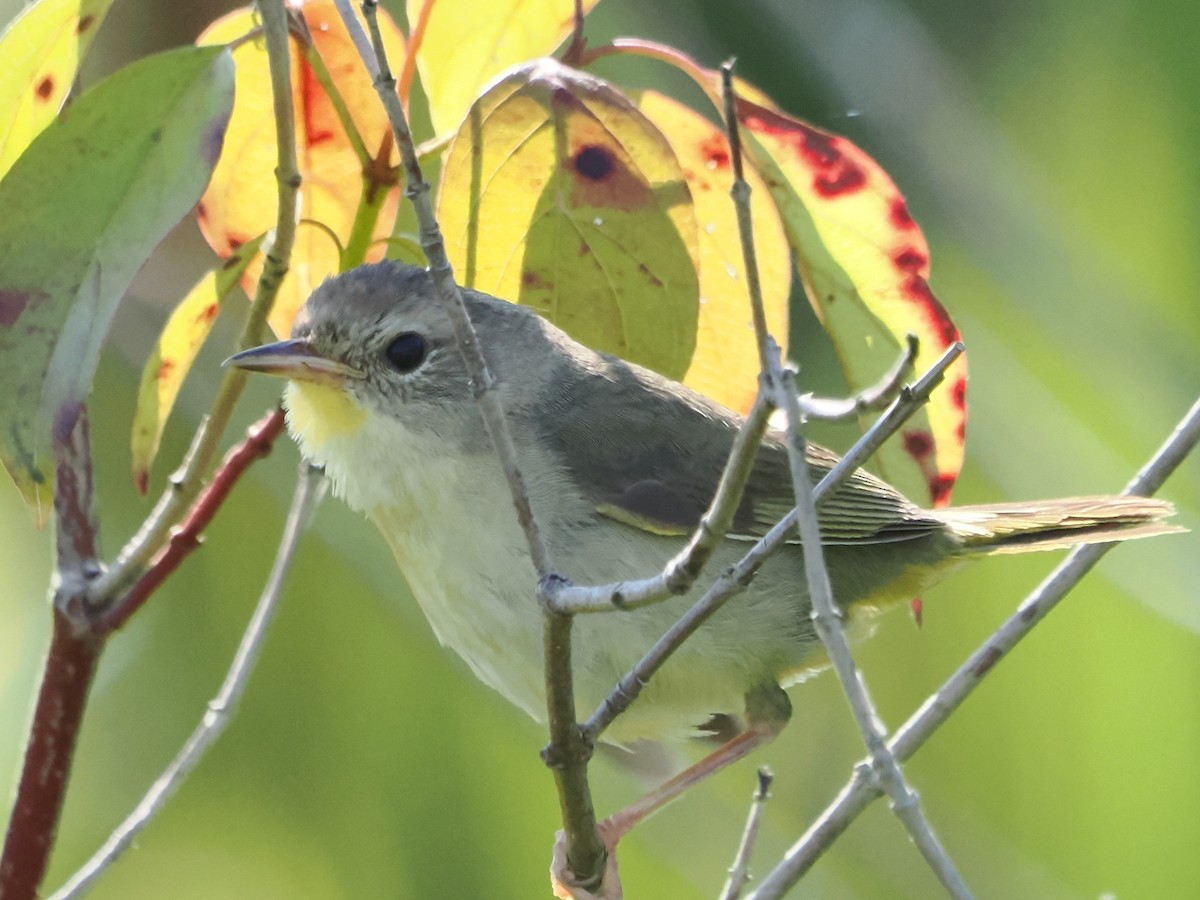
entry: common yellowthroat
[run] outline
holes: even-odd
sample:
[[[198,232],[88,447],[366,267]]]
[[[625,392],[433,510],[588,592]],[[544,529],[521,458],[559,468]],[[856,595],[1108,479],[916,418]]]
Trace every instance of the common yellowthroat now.
[[[545,719],[541,612],[535,599],[536,574],[452,331],[424,270],[393,261],[361,267],[325,282],[312,295],[295,322],[292,339],[238,353],[229,364],[286,377],[287,425],[307,458],[323,467],[337,494],[377,523],[438,638],[461,654],[478,677],[540,721]],[[500,393],[537,518],[557,570],[579,584],[598,584],[653,575],[680,549],[710,501],[741,417],[672,380],[580,345],[530,309],[466,289],[464,299]],[[819,519],[834,596],[849,615],[906,601],[968,557],[1121,540],[1177,530],[1162,521],[1174,511],[1167,502],[1137,497],[1103,496],[930,510],[920,508],[880,479],[860,469],[821,506]],[[782,688],[824,663],[812,622],[800,547],[790,544],[764,565],[750,589],[723,608],[680,649],[603,737],[617,743],[696,736],[718,716],[779,728],[791,711]],[[590,710],[698,596],[697,590],[639,610],[579,616],[572,642],[579,709]],[[792,486],[781,437],[767,435],[729,535],[711,562],[715,572],[729,565],[791,508]],[[814,481],[834,467],[836,454],[810,443],[807,458]]]

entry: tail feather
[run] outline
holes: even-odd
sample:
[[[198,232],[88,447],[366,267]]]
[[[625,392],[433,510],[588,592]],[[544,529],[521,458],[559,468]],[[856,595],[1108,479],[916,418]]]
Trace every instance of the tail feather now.
[[[962,540],[968,552],[996,554],[1062,549],[1079,544],[1113,542],[1187,530],[1163,521],[1175,513],[1173,505],[1165,501],[1135,496],[1091,496],[1054,500],[972,506],[934,510],[931,514],[940,519]]]

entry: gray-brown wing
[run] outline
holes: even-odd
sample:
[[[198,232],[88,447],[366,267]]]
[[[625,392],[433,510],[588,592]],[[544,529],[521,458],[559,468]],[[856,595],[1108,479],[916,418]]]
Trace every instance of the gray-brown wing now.
[[[565,461],[575,482],[603,515],[657,534],[686,535],[696,526],[712,498],[741,418],[682,386],[610,357],[580,359],[560,386],[551,412],[538,425]],[[819,517],[824,541],[829,544],[879,543],[912,539],[944,527],[885,483],[860,469],[820,506]],[[793,493],[786,451],[780,438],[769,436],[759,451],[757,461],[736,514],[730,539],[757,540],[791,509]],[[814,484],[836,464],[838,456],[820,446],[808,444],[808,463]]]

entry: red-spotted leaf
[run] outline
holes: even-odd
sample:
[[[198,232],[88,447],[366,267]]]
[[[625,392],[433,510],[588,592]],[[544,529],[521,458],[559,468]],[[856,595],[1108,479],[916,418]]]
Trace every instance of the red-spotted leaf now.
[[[204,276],[188,293],[169,317],[144,367],[137,397],[131,437],[132,466],[135,484],[140,493],[146,493],[151,466],[158,450],[162,433],[183,382],[204,342],[210,333],[220,307],[233,290],[250,262],[256,255],[263,240],[261,236],[239,247],[224,265]]]
[[[40,522],[48,515],[51,490],[51,424],[59,410],[81,402],[90,388],[104,334],[119,300],[156,243],[195,205],[217,159],[233,99],[233,66],[226,49],[188,47],[140,60],[123,68],[82,96],[37,137],[0,183],[0,354],[0,457]]]
[[[438,197],[439,216],[452,262],[463,284],[533,307],[587,345],[639,363],[675,378],[682,378],[691,364],[698,320],[697,235],[690,194],[675,156],[657,128],[623,95],[604,82],[546,58],[515,69],[486,92],[471,109],[448,150]]]
[[[51,122],[63,103],[74,79],[80,62],[111,5],[112,0],[41,0],[26,8],[0,35],[0,58],[3,70],[0,79],[0,178],[4,175],[32,140]]]
[[[754,160],[778,205],[811,302],[832,338],[852,390],[875,382],[901,353],[907,332],[921,339],[916,369],[926,369],[958,336],[958,330],[929,288],[929,251],[924,236],[908,212],[904,199],[884,170],[849,140],[820,130],[771,107],[742,99],[737,110]],[[909,491],[919,484],[936,504],[945,503],[962,464],[964,447],[966,370],[964,360],[955,364],[947,383],[903,430],[901,443],[886,445],[879,457],[887,476]]]

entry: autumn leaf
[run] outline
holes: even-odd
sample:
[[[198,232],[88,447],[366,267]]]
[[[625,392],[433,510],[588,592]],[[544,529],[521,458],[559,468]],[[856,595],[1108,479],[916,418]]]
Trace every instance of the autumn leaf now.
[[[48,516],[51,493],[51,425],[60,410],[74,408],[89,392],[104,335],[119,300],[157,242],[194,206],[216,162],[233,99],[233,66],[226,49],[188,47],[133,62],[83,95],[34,140],[0,184],[0,331],[0,457],[40,523]]]
[[[810,299],[835,345],[851,388],[856,391],[875,381],[902,352],[906,334],[913,333],[921,340],[915,368],[923,371],[960,337],[957,329],[929,287],[929,249],[899,190],[878,164],[845,138],[829,134],[770,107],[741,99],[737,110],[756,162],[780,210]],[[900,444],[886,444],[878,458],[886,475],[911,491],[908,475],[915,463],[931,502],[944,505],[962,464],[964,451],[966,368],[963,359],[956,364],[946,384],[902,429]]]
[[[111,0],[42,0],[26,8],[0,35],[0,58],[3,62],[3,76],[0,80],[0,179],[32,140],[54,119],[72,85],[80,62],[111,5]]]
[[[343,268],[339,248],[352,238],[361,204],[367,203],[376,217],[369,235],[378,240],[388,236],[399,192],[378,180],[364,183],[364,166],[378,179],[394,164],[389,125],[374,88],[332,2],[320,1],[295,6],[311,33],[314,48],[326,66],[362,143],[357,150],[355,136],[347,133],[334,105],[293,36],[291,66],[301,184],[301,216],[321,227],[301,226],[298,231],[289,269],[268,322],[277,335],[288,335],[295,314],[320,282]],[[218,254],[226,258],[250,238],[274,227],[277,204],[275,169],[278,159],[267,57],[261,42],[249,41],[232,50],[236,69],[236,100],[224,150],[200,208],[200,226],[207,241]],[[249,8],[237,10],[214,22],[198,39],[199,44],[225,44],[242,38],[257,27],[253,12]],[[404,38],[382,9],[378,17],[393,64],[404,59]],[[261,257],[248,267],[242,281],[249,294],[261,271]],[[373,247],[368,258],[382,258],[384,246]]]
[[[546,58],[520,67],[498,82],[473,106],[447,153],[438,200],[439,216],[452,262],[463,284],[531,306],[584,343],[680,379],[688,369],[695,344],[698,313],[698,252],[695,220],[688,188],[668,142],[628,99],[605,83]]]
[[[136,402],[131,439],[131,451],[134,480],[139,493],[146,494],[150,469],[158,450],[162,433],[183,382],[205,340],[211,331],[219,309],[259,250],[263,235],[243,245],[220,268],[205,275],[189,292],[170,315],[144,367]]]
[[[574,13],[573,3],[568,0],[493,0],[482,4],[474,0],[407,0],[408,22],[419,23],[424,12],[427,18],[416,59],[428,100],[430,114],[436,133],[442,134],[458,128],[466,112],[489,82],[512,65],[550,54],[572,30]],[[584,0],[582,10],[585,14],[595,6],[598,0]]]
[[[660,129],[678,159],[693,199],[698,228],[700,307],[695,352],[683,383],[740,413],[747,414],[757,392],[760,363],[744,272],[744,265],[735,209],[729,194],[733,181],[727,138],[723,131],[692,109],[660,93],[645,90],[638,99],[639,109]],[[769,331],[783,344],[788,332],[788,303],[792,270],[788,244],[780,218],[763,181],[751,170],[746,176],[751,189],[751,206],[760,280]]]

